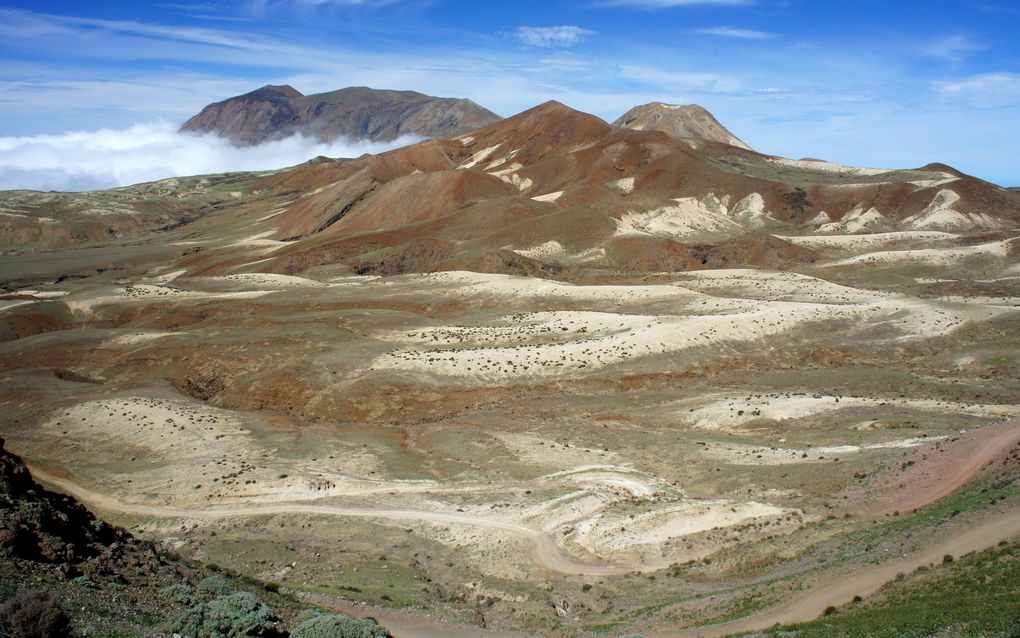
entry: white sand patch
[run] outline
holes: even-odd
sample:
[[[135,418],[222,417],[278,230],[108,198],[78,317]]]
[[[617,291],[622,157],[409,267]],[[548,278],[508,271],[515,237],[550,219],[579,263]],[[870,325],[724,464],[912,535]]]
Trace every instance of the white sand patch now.
[[[749,227],[758,227],[763,226],[769,221],[774,219],[767,213],[764,199],[760,193],[755,192],[747,196],[738,202],[728,213],[729,216],[742,225]]]
[[[633,192],[635,188],[635,177],[627,177],[615,180],[605,183],[606,186],[623,194],[629,194]]]
[[[554,202],[560,198],[564,193],[564,191],[556,191],[530,198],[535,201],[546,202]]]
[[[430,379],[457,378],[478,383],[503,383],[509,380],[585,375],[607,366],[648,357],[706,347],[717,349],[751,343],[773,335],[786,333],[806,324],[830,320],[857,322],[863,339],[870,333],[880,334],[883,341],[909,340],[947,334],[968,321],[990,319],[1011,309],[973,304],[956,304],[866,293],[850,289],[828,291],[826,303],[714,298],[706,295],[692,297],[677,287],[675,302],[684,315],[646,315],[572,311],[515,314],[481,325],[386,334],[383,338],[405,345],[372,360],[371,369],[416,372]],[[614,288],[636,294],[627,287],[572,287],[551,284],[543,293],[504,277],[492,279],[489,295],[509,292],[538,299],[572,293],[573,299],[583,299],[585,294],[595,294],[594,300],[608,294],[622,305],[624,293],[609,292]],[[644,295],[659,293],[658,287],[634,287]],[[447,274],[446,282],[465,275],[461,274]],[[486,277],[476,275],[464,277],[470,282]],[[808,277],[808,286],[818,285]]]
[[[162,331],[147,331],[135,330],[118,335],[107,342],[107,345],[119,346],[126,345],[135,345],[149,342],[167,337],[183,335],[187,333]]]
[[[807,222],[809,225],[820,226],[831,222],[832,221],[830,217],[827,212],[821,211],[813,218]]]
[[[486,171],[490,171],[501,166],[514,159],[521,149],[515,149],[506,155],[488,164],[485,168]]]
[[[260,222],[268,220],[277,216],[288,210],[289,206],[282,206],[272,211],[266,215],[257,219],[256,221]]]
[[[928,179],[913,180],[909,182],[921,189],[933,188],[939,186],[959,180],[960,178],[945,172],[931,172],[932,177]]]
[[[1005,240],[970,246],[951,248],[871,252],[822,264],[823,267],[830,267],[852,265],[898,263],[896,262],[912,262],[923,265],[936,266],[942,266],[953,265],[966,258],[980,256],[1003,258],[1009,255],[1011,245],[1020,238],[1012,238]]]
[[[0,312],[5,312],[21,306],[28,305],[35,303],[34,301],[30,300],[0,300]]]
[[[864,234],[841,235],[801,236],[773,235],[778,238],[802,246],[812,248],[828,248],[846,250],[872,250],[893,244],[914,243],[943,242],[958,239],[959,235],[952,233],[937,231],[896,231],[891,232]]]
[[[98,295],[76,295],[64,300],[69,310],[80,315],[88,315],[98,306],[109,303],[122,303],[127,300],[152,301],[171,301],[199,299],[252,299],[273,293],[273,290],[259,290],[217,293],[192,291],[150,284],[136,284],[114,289],[114,294]]]
[[[987,214],[965,214],[957,211],[952,207],[960,201],[960,195],[950,189],[942,189],[934,197],[931,203],[922,211],[916,215],[903,220],[903,225],[911,228],[920,229],[965,230],[979,228],[998,228],[1002,226],[1001,221]]]
[[[480,150],[473,154],[469,161],[457,167],[459,169],[469,169],[474,167],[486,160],[501,146],[498,144],[493,146]]]
[[[490,174],[497,177],[503,178],[504,176],[508,176],[525,167],[522,163],[514,162],[508,166],[504,169],[496,171],[492,171]]]
[[[747,269],[693,271],[685,273],[682,282],[686,287],[703,292],[723,296],[738,296],[768,301],[786,301],[828,304],[855,304],[870,303],[885,299],[899,298],[895,294],[881,291],[875,292],[844,286],[819,278],[790,272]]]
[[[738,502],[723,500],[699,501],[692,500],[660,507],[634,514],[603,512],[577,523],[565,537],[596,555],[605,557],[649,547],[657,548],[670,541],[697,534],[766,519],[777,519],[797,511],[757,502]]]
[[[277,249],[287,245],[287,242],[276,240],[268,239],[269,236],[275,234],[276,230],[272,230],[250,236],[225,246],[226,248],[239,247],[255,247]]]
[[[887,224],[888,220],[880,211],[873,207],[866,210],[859,204],[838,221],[826,223],[818,227],[818,232],[825,233],[855,233],[870,232],[881,228]]]
[[[510,174],[512,175],[500,174],[499,176],[501,180],[514,186],[520,191],[524,191],[530,189],[533,185],[533,180],[529,178],[523,178],[517,173]]]
[[[540,477],[539,481],[551,481],[566,480],[594,489],[604,486],[623,490],[636,497],[648,498],[657,495],[669,494],[673,496],[682,495],[682,491],[669,485],[659,478],[633,468],[614,465],[588,465],[571,468]]]
[[[151,278],[153,282],[160,284],[167,284],[172,282],[181,276],[187,273],[187,270],[181,269]]]
[[[49,299],[63,297],[71,293],[69,291],[63,291],[53,290],[49,291],[29,290],[22,289],[15,291],[15,294],[22,296],[29,296],[38,299]]]
[[[452,288],[452,292],[459,295],[474,295],[490,297],[521,297],[539,300],[554,300],[596,302],[610,301],[617,305],[667,300],[690,301],[692,297],[703,297],[697,292],[675,285],[576,285],[543,279],[500,274],[479,273],[467,271],[449,271],[445,272],[410,276],[415,280],[433,284],[443,284]]]
[[[456,138],[461,142],[463,146],[467,146],[473,142],[475,138],[472,136],[463,136],[459,138]]]
[[[1020,406],[973,404],[925,399],[915,399],[875,397],[839,397],[826,395],[794,393],[749,394],[713,397],[707,405],[704,398],[681,401],[676,406],[676,415],[695,427],[708,430],[738,429],[743,425],[760,418],[779,420],[802,418],[849,408],[896,407],[943,414],[970,415],[991,418],[1008,418],[1020,415]]]
[[[605,250],[601,248],[593,248],[577,253],[571,253],[557,241],[553,240],[527,249],[511,249],[513,252],[532,259],[566,261],[577,263],[584,263],[604,258]]]
[[[642,234],[672,237],[686,237],[701,233],[737,232],[742,230],[741,226],[727,216],[728,211],[721,201],[712,194],[701,200],[694,198],[678,198],[673,200],[675,204],[643,212],[628,211],[617,221],[616,236]]]
[[[747,342],[788,330],[804,322],[832,317],[831,306],[777,304],[738,314],[681,317],[569,312],[539,313],[504,318],[502,323],[515,322],[512,329],[501,326],[499,336],[510,336],[499,345],[420,349],[399,349],[376,358],[371,368],[421,372],[431,375],[471,378],[487,382],[499,382],[511,378],[530,378],[578,374],[637,358],[735,342]],[[531,344],[536,334],[545,341]]]
[[[208,277],[212,280],[216,280],[236,282],[256,285],[264,287],[270,287],[279,288],[311,286],[316,287],[325,286],[329,285],[310,279],[296,276],[268,273],[239,273],[230,275],[218,277]]]
[[[735,465],[762,466],[831,462],[835,459],[870,451],[894,449],[907,449],[924,445],[949,438],[948,436],[934,436],[930,437],[915,437],[880,443],[857,445],[834,445],[796,449],[728,443],[709,443],[702,447],[702,456]]]
[[[794,160],[776,157],[767,159],[768,162],[781,167],[794,168],[807,171],[834,173],[852,177],[859,176],[874,176],[892,172],[891,169],[883,169],[855,167],[824,161],[800,160]]]

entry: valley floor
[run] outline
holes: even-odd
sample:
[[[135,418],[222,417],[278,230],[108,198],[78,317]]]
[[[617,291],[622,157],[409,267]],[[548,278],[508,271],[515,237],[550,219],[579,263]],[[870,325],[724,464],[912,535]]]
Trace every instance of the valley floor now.
[[[12,291],[0,299],[2,435],[42,482],[78,497],[105,517],[187,555],[351,609],[407,624],[426,614],[435,635],[719,635],[815,618],[916,569],[1013,539],[1020,533],[1020,294],[1017,257],[1009,250],[968,250],[931,236],[932,249],[885,250],[878,240],[838,243],[839,255],[796,272],[760,269],[707,270],[632,276],[606,272],[578,284],[533,278],[460,272],[374,277],[323,267],[296,276],[257,272],[258,257],[278,248],[255,237],[222,245],[251,258],[230,275],[202,276],[189,271],[187,260],[110,248],[70,250],[38,259],[0,258]],[[59,276],[95,267],[100,271],[77,279]]]

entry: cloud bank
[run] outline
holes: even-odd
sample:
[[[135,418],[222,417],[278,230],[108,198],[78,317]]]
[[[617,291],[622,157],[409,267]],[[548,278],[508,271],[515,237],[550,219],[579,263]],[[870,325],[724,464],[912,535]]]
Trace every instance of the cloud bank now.
[[[328,143],[299,135],[253,147],[239,148],[213,134],[199,135],[178,133],[176,125],[164,122],[135,125],[123,130],[104,129],[95,131],[21,137],[0,137],[0,190],[20,189],[74,191],[103,189],[162,179],[170,177],[239,171],[269,170],[295,165],[320,155],[331,157],[356,157],[366,153],[377,153],[419,141],[414,137],[406,137],[386,143],[339,140]]]

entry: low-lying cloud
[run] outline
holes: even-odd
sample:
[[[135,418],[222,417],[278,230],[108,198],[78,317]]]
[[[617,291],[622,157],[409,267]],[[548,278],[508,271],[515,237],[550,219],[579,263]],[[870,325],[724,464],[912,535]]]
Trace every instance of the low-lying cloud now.
[[[329,157],[356,157],[366,153],[377,153],[418,141],[413,135],[384,143],[341,140],[327,143],[299,135],[251,147],[235,147],[227,140],[211,134],[200,135],[177,132],[177,127],[170,123],[138,124],[124,130],[105,130],[24,137],[0,137],[0,190],[19,189],[73,191],[104,189],[173,177],[239,171],[269,170],[295,165],[321,155]]]

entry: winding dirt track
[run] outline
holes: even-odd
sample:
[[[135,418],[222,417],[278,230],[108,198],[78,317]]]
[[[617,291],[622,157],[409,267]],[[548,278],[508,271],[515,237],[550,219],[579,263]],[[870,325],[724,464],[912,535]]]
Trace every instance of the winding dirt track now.
[[[991,548],[1000,542],[1020,537],[1020,511],[1012,511],[989,517],[935,545],[895,561],[862,569],[845,575],[829,578],[826,582],[798,595],[796,599],[732,622],[695,629],[669,630],[645,634],[653,638],[716,638],[736,633],[767,629],[777,624],[789,624],[813,620],[822,615],[827,607],[845,605],[855,596],[867,597],[902,573],[909,573],[921,566],[941,562],[946,554],[955,556]],[[880,508],[878,513],[888,513],[894,510],[908,511],[925,506],[952,494],[973,478],[990,462],[1020,443],[1020,419],[1011,419],[990,428],[1001,429],[978,445],[950,471],[939,475],[937,480],[905,495],[887,510]]]
[[[827,607],[842,605],[851,601],[856,594],[865,597],[874,593],[883,585],[895,579],[899,573],[908,573],[921,566],[940,562],[947,553],[956,556],[993,547],[1000,542],[1020,536],[1020,511],[1014,511],[986,519],[943,542],[896,561],[862,569],[839,577],[830,576],[826,582],[798,595],[797,599],[732,622],[700,628],[644,634],[652,638],[716,638],[736,633],[766,629],[776,624],[788,624],[813,620],[822,615]]]
[[[534,561],[545,568],[564,574],[602,576],[628,573],[635,568],[612,565],[594,565],[577,560],[565,553],[554,541],[548,533],[521,524],[465,514],[403,509],[350,508],[296,503],[283,503],[229,507],[192,508],[126,503],[83,487],[70,480],[56,476],[39,467],[26,463],[35,478],[64,492],[97,509],[126,514],[164,518],[217,519],[244,516],[275,514],[305,514],[397,520],[414,520],[434,523],[464,525],[507,532],[529,541],[534,546]]]
[[[922,489],[915,489],[905,494],[901,494],[890,506],[878,510],[878,514],[887,514],[896,511],[908,512],[932,503],[953,493],[969,481],[990,462],[1020,442],[1020,419],[1012,419],[1000,424],[967,433],[972,437],[986,429],[990,430],[1002,428],[1000,432],[982,441],[952,468],[945,472],[940,472],[935,482]]]
[[[305,514],[397,520],[415,520],[434,523],[464,525],[507,532],[530,542],[534,549],[533,557],[536,563],[550,570],[565,574],[602,576],[628,573],[638,568],[634,566],[595,565],[582,562],[566,554],[548,533],[521,524],[458,513],[430,512],[421,510],[352,508],[296,503],[204,508],[182,508],[126,503],[88,489],[33,465],[29,465],[32,474],[39,480],[67,493],[96,508],[120,513],[167,518],[211,519],[270,514]],[[908,573],[921,566],[940,562],[946,554],[959,555],[992,547],[1000,542],[1020,536],[1020,511],[1011,511],[989,517],[941,542],[898,560],[864,568],[825,582],[799,595],[796,599],[733,622],[694,629],[668,630],[645,634],[657,638],[715,638],[736,633],[765,629],[774,625],[808,621],[819,617],[827,607],[845,604],[856,595],[867,597],[901,573]],[[898,508],[904,511],[924,506],[951,494],[975,476],[985,465],[1020,442],[1020,418],[1001,423],[1002,432],[990,437],[964,459],[954,469],[897,504]]]

